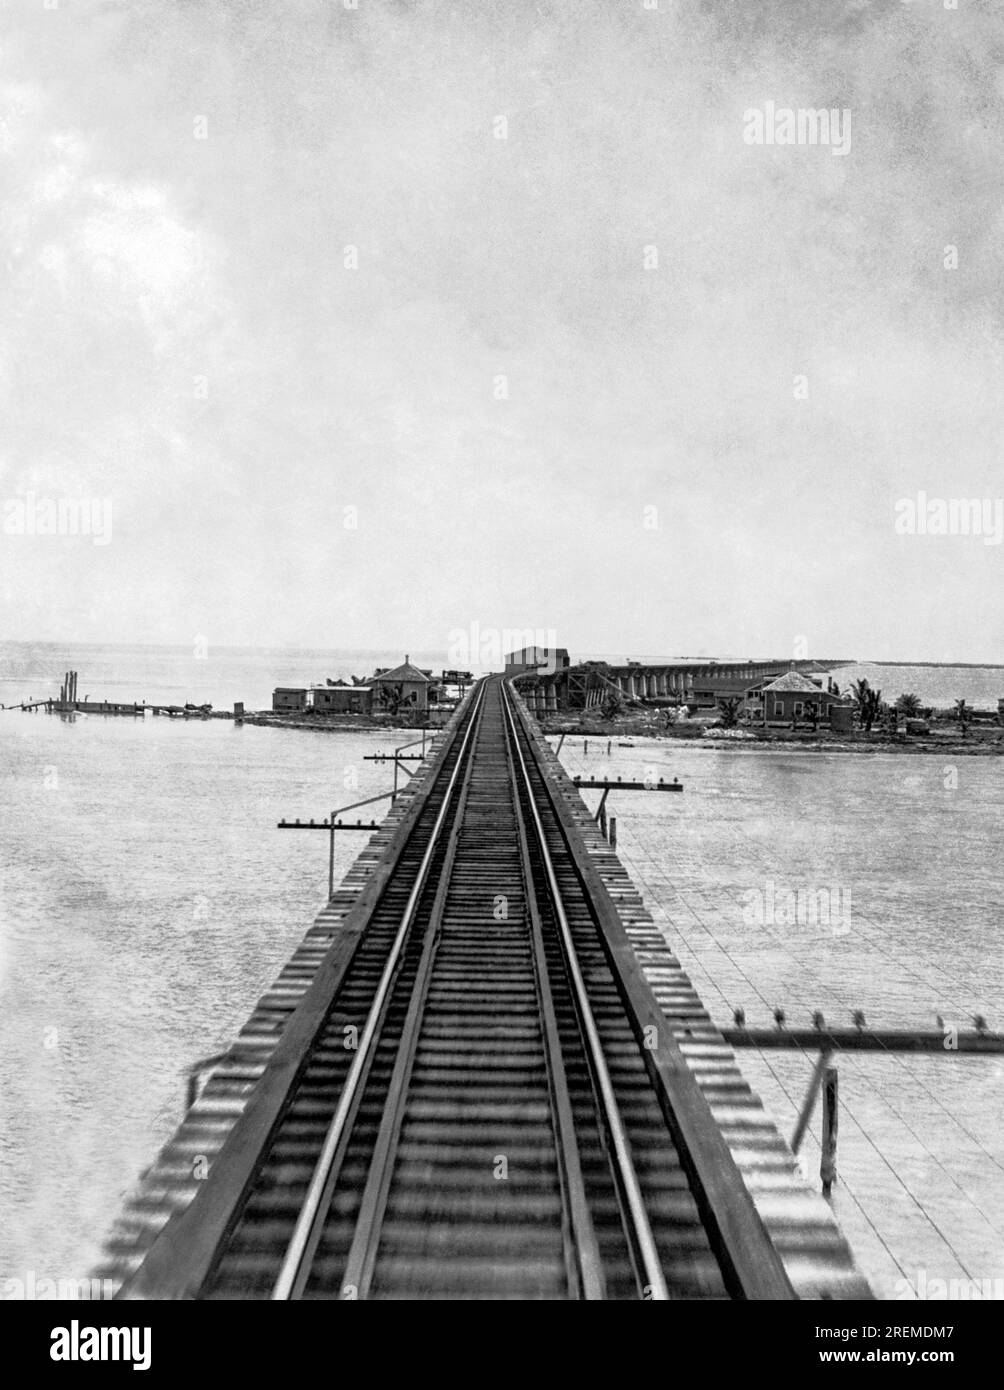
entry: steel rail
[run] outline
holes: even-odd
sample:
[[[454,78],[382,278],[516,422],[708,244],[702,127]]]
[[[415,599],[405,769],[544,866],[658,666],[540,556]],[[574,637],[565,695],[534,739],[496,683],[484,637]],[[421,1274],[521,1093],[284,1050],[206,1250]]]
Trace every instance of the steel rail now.
[[[423,1013],[442,929],[443,917],[465,809],[474,769],[474,751],[484,710],[483,699],[471,720],[475,741],[468,759],[446,850],[424,939],[422,953],[413,985],[375,1146],[371,1158],[351,1244],[342,1278],[343,1293],[359,1300],[367,1299],[371,1284],[404,1116],[420,1035]]]
[[[400,869],[422,815],[431,810],[446,778],[446,762],[454,757],[471,712],[461,709],[438,754],[445,764],[421,786],[393,833],[380,862],[373,870],[341,920],[329,950],[317,967],[311,982],[289,1016],[243,1110],[212,1163],[210,1175],[188,1203],[170,1217],[151,1244],[138,1268],[124,1281],[116,1299],[191,1299],[203,1296],[237,1223],[242,1209],[329,1016],[355,964],[374,915]],[[472,689],[464,702],[477,703],[477,690]]]
[[[443,828],[484,700],[486,684],[482,684],[435,822],[407,902],[392,948],[381,977],[358,1048],[329,1127],[271,1296],[272,1300],[288,1300],[291,1296],[315,1228],[329,1175],[377,1033],[384,1003],[392,984],[405,941],[408,935]]]
[[[634,1238],[644,1271],[644,1292],[654,1301],[668,1301],[669,1293],[631,1152],[630,1144],[622,1119],[580,966],[552,860],[510,707],[510,698],[503,683],[501,687],[504,713],[512,732],[513,743],[528,796],[528,800],[562,941],[581,1023],[587,1044],[590,1063],[601,1099],[604,1117],[616,1159],[617,1171],[629,1212]]]
[[[773,1300],[797,1298],[781,1258],[767,1230],[708,1101],[689,1066],[671,1026],[639,966],[635,951],[597,866],[580,843],[573,814],[535,752],[527,715],[518,712],[544,791],[599,930],[600,939],[656,1092],[730,1295],[740,1299]]]
[[[603,1300],[606,1292],[602,1261],[585,1187],[580,1153],[545,951],[541,918],[530,858],[527,828],[517,786],[515,760],[516,746],[503,703],[503,730],[524,883],[550,1093],[563,1207],[568,1227],[566,1234],[566,1265],[571,1293],[587,1300]]]

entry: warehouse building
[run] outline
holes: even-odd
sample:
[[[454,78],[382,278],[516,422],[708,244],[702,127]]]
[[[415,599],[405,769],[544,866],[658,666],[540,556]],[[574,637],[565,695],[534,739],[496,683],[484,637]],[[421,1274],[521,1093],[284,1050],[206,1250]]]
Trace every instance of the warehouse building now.
[[[510,677],[532,672],[550,675],[568,668],[570,664],[569,651],[563,648],[553,648],[533,646],[514,651],[505,655],[505,676]]]
[[[370,685],[338,685],[314,686],[311,691],[313,708],[318,713],[357,714],[370,714],[373,703],[373,691]]]
[[[307,705],[307,687],[278,687],[273,690],[272,705],[273,712],[305,711]]]

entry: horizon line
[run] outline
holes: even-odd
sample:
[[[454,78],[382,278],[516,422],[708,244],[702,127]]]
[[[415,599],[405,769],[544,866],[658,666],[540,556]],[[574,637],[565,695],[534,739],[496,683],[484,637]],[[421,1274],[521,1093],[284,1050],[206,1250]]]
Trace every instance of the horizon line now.
[[[995,670],[1004,670],[1004,662],[889,658],[877,657],[848,657],[834,658],[718,655],[661,657],[633,656],[628,652],[622,661],[644,661],[649,664],[700,663],[744,663],[814,662],[821,667],[872,665],[910,667],[948,667]],[[87,639],[48,639],[0,638],[0,646],[22,646],[117,648],[139,647],[154,650],[191,650],[191,642],[150,642],[139,640],[102,641]],[[275,644],[211,643],[211,647],[225,651],[272,652],[381,655],[397,649],[393,643],[377,647],[336,647]],[[421,655],[440,654],[445,648],[414,646],[407,649]],[[580,660],[609,659],[609,653],[583,652],[579,656]]]

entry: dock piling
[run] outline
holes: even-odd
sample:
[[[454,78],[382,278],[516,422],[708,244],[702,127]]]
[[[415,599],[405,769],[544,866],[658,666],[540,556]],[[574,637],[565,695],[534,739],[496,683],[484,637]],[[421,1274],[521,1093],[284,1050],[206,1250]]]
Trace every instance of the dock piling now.
[[[836,1178],[836,1166],[838,1123],[838,1072],[836,1067],[830,1066],[826,1068],[824,1087],[823,1128],[820,1174],[823,1195],[829,1197]]]
[[[790,1143],[791,1151],[797,1155],[814,1110],[818,1093],[827,1075],[832,1056],[832,1049],[823,1048],[817,1059],[803,1102],[801,1110]]]

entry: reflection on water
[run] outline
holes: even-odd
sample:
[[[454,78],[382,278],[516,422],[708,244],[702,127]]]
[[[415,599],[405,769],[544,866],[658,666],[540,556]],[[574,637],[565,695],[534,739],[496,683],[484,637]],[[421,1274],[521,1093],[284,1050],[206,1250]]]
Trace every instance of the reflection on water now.
[[[125,1191],[180,1120],[184,1101],[183,1069],[226,1045],[307,929],[323,898],[327,877],[327,837],[274,830],[280,816],[308,818],[389,787],[393,774],[361,756],[395,741],[384,734],[328,735],[209,723],[90,718],[0,713],[4,872],[0,916],[0,1280],[34,1270],[39,1278],[73,1277],[86,1271]],[[363,844],[360,836],[338,837],[336,875],[340,877]]]
[[[997,758],[720,751],[636,740],[634,749],[617,749],[617,776],[680,776],[687,788],[683,796],[610,793],[623,827],[654,880],[671,889],[664,909],[693,951],[702,946],[719,957],[723,1003],[769,1014],[774,1005],[852,1009],[875,1010],[886,1023],[933,1021],[936,1011],[968,1020],[975,1011],[1000,1016],[1004,985],[1004,930],[999,849],[1004,828],[1004,762]],[[778,904],[784,891],[817,890],[852,905],[849,931],[812,931],[805,922],[759,921],[750,906],[767,897],[769,883]],[[562,759],[573,773],[597,769],[606,759],[567,744]]]

